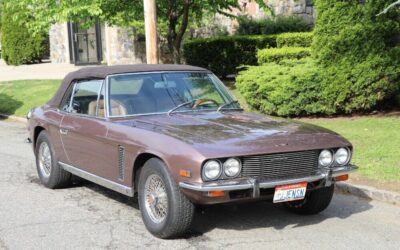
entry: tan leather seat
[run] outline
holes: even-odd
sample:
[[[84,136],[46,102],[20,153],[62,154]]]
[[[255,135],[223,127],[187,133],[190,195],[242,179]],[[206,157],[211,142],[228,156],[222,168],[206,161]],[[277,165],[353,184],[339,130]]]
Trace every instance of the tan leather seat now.
[[[111,100],[111,110],[110,108],[111,113],[110,116],[120,116],[127,115],[127,111],[125,107],[119,102],[114,100]],[[88,112],[88,114],[92,116],[96,116],[96,109],[97,101],[93,101],[89,103]],[[99,100],[99,111],[98,116],[100,117],[104,117],[105,115],[105,113],[104,100]]]

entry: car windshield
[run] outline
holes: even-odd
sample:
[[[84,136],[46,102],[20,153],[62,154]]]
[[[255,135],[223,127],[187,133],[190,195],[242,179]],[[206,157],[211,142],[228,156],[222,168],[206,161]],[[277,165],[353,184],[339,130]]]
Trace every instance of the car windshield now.
[[[216,111],[220,109],[236,109],[241,108],[228,92],[222,82],[214,74],[203,72],[172,72],[168,73],[128,74],[109,76],[108,80],[109,86],[109,116],[123,116],[154,113],[162,113],[171,111],[175,112],[190,111]]]

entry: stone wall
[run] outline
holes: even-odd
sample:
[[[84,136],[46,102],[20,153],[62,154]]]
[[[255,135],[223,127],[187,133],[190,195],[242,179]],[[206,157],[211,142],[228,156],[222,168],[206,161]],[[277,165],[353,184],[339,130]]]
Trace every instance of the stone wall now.
[[[125,64],[131,64],[144,63],[146,59],[145,47],[145,43],[138,41],[135,37],[135,32],[133,28],[129,28],[113,27],[107,26],[105,27],[106,55],[106,60],[108,65]]]
[[[308,0],[269,0],[265,2],[272,7],[274,11],[275,15],[280,16],[278,15],[289,16],[298,16],[302,17],[309,23],[314,23],[316,17],[313,5],[312,6],[312,1]]]
[[[56,24],[51,26],[49,32],[50,54],[50,58],[51,62],[56,63],[69,63],[70,61],[69,53],[68,36],[68,30],[67,25],[68,24],[65,23],[61,24]]]

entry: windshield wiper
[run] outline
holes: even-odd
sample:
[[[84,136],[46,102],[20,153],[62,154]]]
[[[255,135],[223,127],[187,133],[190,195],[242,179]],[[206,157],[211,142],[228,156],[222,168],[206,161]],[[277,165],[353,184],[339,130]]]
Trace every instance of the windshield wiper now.
[[[222,105],[218,107],[217,112],[218,112],[222,109],[235,103],[238,103],[238,100],[234,100],[227,103],[223,104]]]
[[[175,107],[171,109],[166,113],[169,115],[170,115],[175,111],[182,107],[193,103],[197,101],[198,100],[200,99],[193,99],[193,100],[182,103]]]

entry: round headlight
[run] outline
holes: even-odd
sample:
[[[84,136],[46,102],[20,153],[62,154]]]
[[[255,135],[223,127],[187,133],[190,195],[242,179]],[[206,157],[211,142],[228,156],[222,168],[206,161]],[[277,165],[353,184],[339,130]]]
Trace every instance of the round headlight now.
[[[350,154],[348,150],[345,148],[340,148],[336,151],[335,156],[335,160],[339,165],[343,165],[347,163],[348,163]]]
[[[207,180],[214,180],[218,178],[221,174],[222,170],[221,164],[219,161],[213,160],[208,160],[203,167],[203,178],[205,178]]]
[[[333,160],[333,156],[331,151],[329,150],[322,150],[319,156],[319,164],[325,167],[326,167],[332,164]]]
[[[241,164],[239,160],[234,158],[228,158],[230,159],[226,160],[224,164],[223,163],[224,171],[225,175],[228,177],[236,177],[234,176],[240,175],[239,174],[241,170]]]

